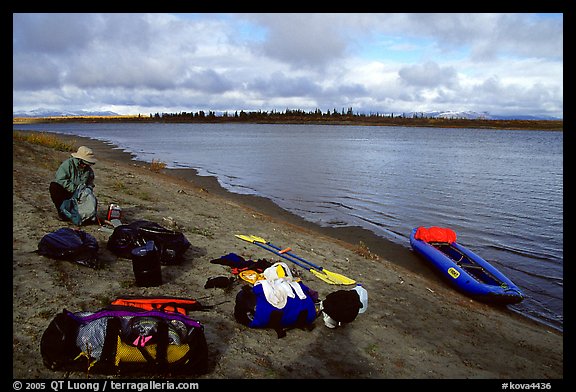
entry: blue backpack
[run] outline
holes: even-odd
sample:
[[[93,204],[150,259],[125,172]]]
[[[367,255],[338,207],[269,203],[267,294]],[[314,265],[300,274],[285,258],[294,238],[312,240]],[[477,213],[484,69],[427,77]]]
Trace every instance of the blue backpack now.
[[[293,328],[298,328],[311,331],[314,327],[314,322],[317,317],[317,313],[314,298],[316,293],[300,282],[298,283],[306,295],[306,299],[301,299],[297,296],[288,298],[286,304],[282,309],[278,309],[268,302],[264,294],[262,285],[256,285],[252,286],[244,285],[236,297],[234,312],[235,319],[240,323],[251,328],[271,328],[275,330],[278,338],[286,337],[286,331]]]
[[[95,237],[81,230],[64,227],[43,236],[38,245],[37,253],[43,256],[54,259],[71,261],[95,269],[99,268],[98,252],[99,246]]]

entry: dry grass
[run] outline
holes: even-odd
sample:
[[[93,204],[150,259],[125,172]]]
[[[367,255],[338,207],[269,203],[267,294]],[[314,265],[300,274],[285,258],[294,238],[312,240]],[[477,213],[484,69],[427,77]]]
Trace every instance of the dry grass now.
[[[151,161],[150,167],[150,171],[157,173],[166,167],[166,163],[163,162],[155,159]]]
[[[365,258],[365,259],[374,260],[379,260],[379,256],[376,254],[372,253],[363,241],[360,241],[359,244],[354,250],[355,253]]]
[[[29,133],[25,132],[13,131],[13,138],[17,140],[25,141],[31,143],[48,147],[61,151],[67,152],[71,151],[75,151],[73,144],[63,142],[57,138],[57,136],[53,134],[43,132],[39,133]]]
[[[329,115],[305,113],[299,110],[298,113],[277,113],[271,114],[259,112],[249,112],[239,117],[225,116],[194,116],[190,113],[172,114],[165,114],[161,117],[141,114],[106,116],[63,116],[41,117],[13,117],[13,124],[53,123],[76,122],[94,123],[101,122],[138,122],[143,123],[151,122],[208,123],[268,123],[293,124],[317,124],[391,126],[414,127],[465,128],[500,129],[549,130],[563,131],[563,120],[501,120],[445,118],[411,117],[396,116],[392,117],[377,115]]]

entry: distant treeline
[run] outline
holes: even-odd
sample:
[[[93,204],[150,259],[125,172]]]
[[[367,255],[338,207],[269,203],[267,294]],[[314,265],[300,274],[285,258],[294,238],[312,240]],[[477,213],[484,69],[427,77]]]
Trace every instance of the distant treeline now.
[[[563,130],[563,120],[507,120],[452,118],[441,118],[427,117],[423,114],[354,114],[351,107],[347,110],[322,112],[318,109],[314,111],[292,110],[288,109],[284,112],[276,111],[235,111],[234,113],[224,112],[218,116],[214,111],[181,112],[177,113],[159,113],[147,115],[109,116],[72,116],[33,118],[14,118],[12,123],[69,122],[149,122],[172,123],[267,123],[300,124],[355,125],[424,127],[459,128],[527,129],[550,130]]]

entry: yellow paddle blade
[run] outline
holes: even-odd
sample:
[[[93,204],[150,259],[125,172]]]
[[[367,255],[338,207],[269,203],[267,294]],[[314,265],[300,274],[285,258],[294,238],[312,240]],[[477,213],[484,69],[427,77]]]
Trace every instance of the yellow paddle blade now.
[[[308,270],[326,283],[335,285],[340,284],[332,279],[322,272],[312,269]]]
[[[323,272],[328,276],[330,280],[331,280],[338,283],[337,284],[347,285],[351,285],[356,283],[356,281],[343,275],[333,272],[327,270],[323,268],[322,271]]]
[[[237,234],[236,237],[248,242],[254,243],[256,241],[251,237],[253,236],[241,235]]]
[[[261,237],[260,237],[253,235],[248,236],[254,241],[252,242],[258,242],[266,244],[269,242],[267,241]]]

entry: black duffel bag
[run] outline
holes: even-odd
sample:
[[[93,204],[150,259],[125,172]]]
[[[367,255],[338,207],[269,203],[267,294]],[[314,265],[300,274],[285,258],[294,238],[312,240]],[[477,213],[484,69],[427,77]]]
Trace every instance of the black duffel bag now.
[[[164,227],[154,222],[145,220],[139,220],[128,224],[120,225],[115,228],[107,243],[107,249],[119,257],[128,258],[132,258],[132,250],[145,245],[147,241],[153,241],[160,254],[160,260],[162,265],[178,264],[182,259],[184,254],[191,244],[187,239],[182,232],[171,230]]]

